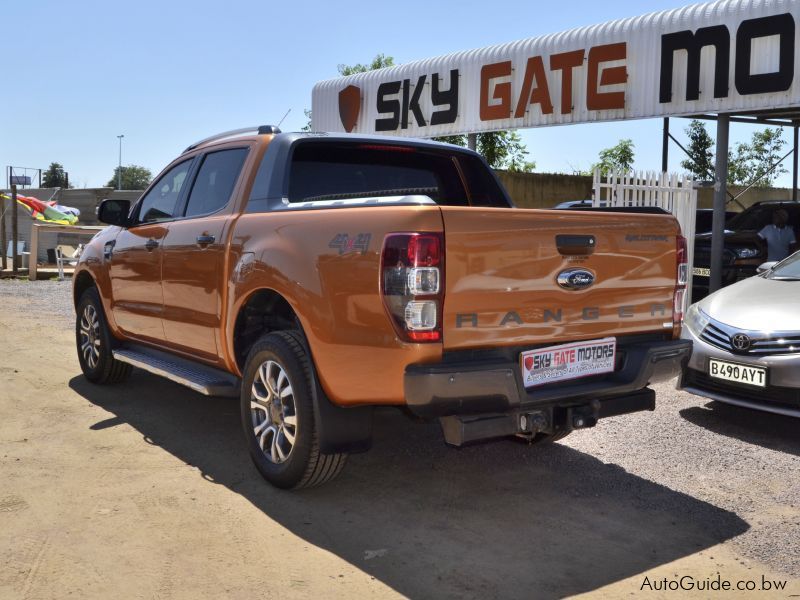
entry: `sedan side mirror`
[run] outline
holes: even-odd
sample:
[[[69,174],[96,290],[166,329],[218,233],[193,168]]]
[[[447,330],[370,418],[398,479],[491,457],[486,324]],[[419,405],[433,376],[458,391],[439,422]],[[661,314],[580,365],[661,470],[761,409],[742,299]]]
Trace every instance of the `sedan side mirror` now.
[[[99,221],[110,225],[114,225],[122,227],[127,227],[129,223],[130,201],[119,199],[103,199],[98,207],[97,216]]]
[[[757,274],[761,274],[765,272],[769,271],[776,265],[778,261],[771,261],[769,262],[765,262],[758,266],[756,270]]]

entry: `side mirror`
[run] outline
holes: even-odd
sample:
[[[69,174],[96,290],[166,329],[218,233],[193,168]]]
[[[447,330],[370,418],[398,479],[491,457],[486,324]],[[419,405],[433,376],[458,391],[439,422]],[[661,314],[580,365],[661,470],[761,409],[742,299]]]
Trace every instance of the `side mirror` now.
[[[114,225],[122,227],[127,227],[129,223],[130,201],[119,199],[103,199],[100,204],[97,211],[97,216],[99,221],[110,225]]]
[[[760,274],[769,271],[776,265],[778,261],[771,261],[769,262],[765,262],[758,266],[756,270],[757,274]]]

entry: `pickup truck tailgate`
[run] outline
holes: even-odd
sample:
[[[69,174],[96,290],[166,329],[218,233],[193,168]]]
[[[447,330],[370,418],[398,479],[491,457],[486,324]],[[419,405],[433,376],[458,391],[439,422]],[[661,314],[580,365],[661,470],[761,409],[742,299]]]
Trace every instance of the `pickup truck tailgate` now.
[[[443,318],[443,340],[445,350],[503,346],[531,346],[648,332],[671,332],[676,270],[676,236],[680,233],[677,221],[669,215],[490,208],[483,209],[442,206],[446,246],[445,296]],[[566,289],[557,282],[559,274],[571,268],[587,270],[594,279],[593,283],[582,289]]]

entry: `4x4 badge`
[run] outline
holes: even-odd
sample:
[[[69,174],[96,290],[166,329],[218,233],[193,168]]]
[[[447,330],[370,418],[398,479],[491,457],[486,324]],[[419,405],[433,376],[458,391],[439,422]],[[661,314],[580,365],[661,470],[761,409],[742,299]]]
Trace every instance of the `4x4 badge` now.
[[[329,248],[333,248],[338,250],[339,255],[351,253],[359,253],[363,255],[367,252],[371,238],[371,233],[359,233],[352,236],[346,233],[339,233],[329,242]]]

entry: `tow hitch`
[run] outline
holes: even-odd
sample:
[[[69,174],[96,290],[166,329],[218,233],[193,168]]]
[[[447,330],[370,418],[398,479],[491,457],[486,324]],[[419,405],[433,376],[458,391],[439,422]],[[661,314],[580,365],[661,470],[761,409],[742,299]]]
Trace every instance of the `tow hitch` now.
[[[630,394],[608,398],[590,400],[576,406],[554,406],[524,409],[506,413],[493,413],[474,415],[457,415],[441,417],[440,420],[446,443],[453,446],[462,446],[469,443],[496,438],[514,436],[532,441],[537,434],[552,434],[579,429],[594,427],[600,419],[645,410],[655,410],[655,393],[650,387]]]
[[[551,407],[535,410],[502,414],[490,414],[467,416],[451,416],[441,417],[440,420],[446,443],[453,446],[462,446],[469,443],[501,437],[515,436],[531,441],[538,433],[550,434],[595,426],[600,415],[601,404],[598,400],[594,400],[585,405],[573,407]]]

